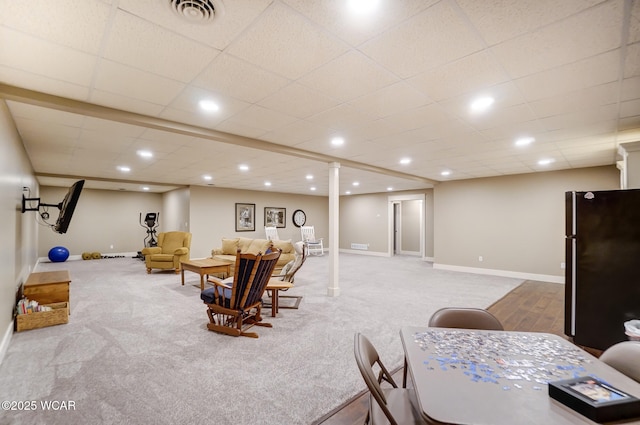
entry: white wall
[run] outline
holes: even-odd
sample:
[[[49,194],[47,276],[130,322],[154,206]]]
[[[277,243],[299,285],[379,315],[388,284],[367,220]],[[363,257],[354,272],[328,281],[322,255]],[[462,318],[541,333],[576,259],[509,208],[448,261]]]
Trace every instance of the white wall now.
[[[400,198],[404,196],[423,195],[425,199],[425,257],[433,257],[433,189],[427,189],[423,191],[413,191],[341,196],[340,201],[340,249],[351,250],[351,243],[368,244],[370,253],[390,255],[389,250],[389,197]],[[415,246],[413,238],[417,240],[417,251],[419,251],[419,235],[417,231],[420,225],[414,220],[410,220],[402,226],[411,245],[400,248],[411,252]],[[422,203],[415,202],[413,212],[417,213],[414,208]],[[409,211],[411,207],[411,203],[406,205]],[[406,201],[398,201],[403,204],[403,208]]]
[[[193,235],[192,240],[191,258],[199,258],[211,256],[211,250],[221,246],[221,239],[231,237],[265,238],[264,225],[264,207],[286,208],[286,227],[278,229],[280,239],[301,240],[300,229],[294,226],[290,218],[297,208],[305,211],[307,219],[306,225],[315,225],[316,237],[325,237],[325,246],[328,246],[328,198],[319,196],[297,195],[263,191],[251,191],[194,186],[190,187],[190,224]],[[255,203],[256,222],[254,232],[235,232],[235,203]]]
[[[162,208],[162,195],[154,193],[100,190],[84,188],[81,194],[68,230],[66,234],[59,234],[46,227],[41,227],[38,248],[38,256],[47,258],[48,250],[55,246],[63,246],[67,248],[71,255],[80,255],[84,252],[99,252],[103,254],[131,252],[140,251],[144,246],[144,240],[147,234],[146,229],[140,226],[140,213],[144,219],[146,212],[159,212]],[[42,186],[41,191],[41,201],[48,203],[59,203],[64,197],[68,188]],[[49,208],[50,216],[49,223],[55,223],[58,215],[57,209]],[[31,217],[34,221],[36,212],[31,212]],[[161,227],[163,223],[163,213],[160,217]]]
[[[163,195],[163,213],[161,217],[159,230],[164,232],[169,231],[190,231],[189,219],[190,213],[190,188],[183,188],[168,192]]]
[[[565,225],[564,192],[574,190],[604,190],[619,189],[619,175],[616,166],[610,166],[446,182],[438,184],[434,189],[435,215],[435,267],[452,266],[460,268],[497,270],[542,275],[537,278],[565,275],[560,263],[565,261],[564,243]]]
[[[2,242],[0,250],[0,361],[2,360],[13,331],[13,313],[15,306],[17,289],[26,279],[37,259],[36,246],[38,231],[36,224],[28,217],[29,212],[22,214],[21,209],[23,192],[23,187],[30,188],[32,197],[36,197],[39,189],[33,173],[32,168],[4,101],[0,99],[0,231],[2,235]]]

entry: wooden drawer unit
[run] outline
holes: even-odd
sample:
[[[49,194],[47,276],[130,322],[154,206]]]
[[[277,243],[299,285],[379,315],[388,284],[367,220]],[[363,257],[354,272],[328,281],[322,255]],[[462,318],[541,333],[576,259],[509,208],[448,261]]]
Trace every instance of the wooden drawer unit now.
[[[56,271],[31,273],[23,286],[23,295],[30,300],[34,300],[41,304],[50,304],[64,302],[69,303],[69,289],[71,280],[69,272],[65,269],[60,271]]]

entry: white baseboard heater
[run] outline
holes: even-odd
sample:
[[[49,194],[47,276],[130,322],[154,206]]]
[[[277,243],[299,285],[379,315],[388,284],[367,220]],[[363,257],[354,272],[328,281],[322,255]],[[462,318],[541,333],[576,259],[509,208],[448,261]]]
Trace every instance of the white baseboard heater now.
[[[351,249],[362,250],[368,250],[369,246],[368,244],[355,243],[351,243]]]

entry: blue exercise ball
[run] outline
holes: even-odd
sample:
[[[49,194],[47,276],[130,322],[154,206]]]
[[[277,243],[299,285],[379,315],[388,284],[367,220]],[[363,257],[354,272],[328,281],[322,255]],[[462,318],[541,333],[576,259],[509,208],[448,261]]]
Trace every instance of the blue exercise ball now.
[[[49,258],[51,262],[63,262],[67,260],[69,256],[69,252],[67,248],[60,246],[56,246],[52,248],[51,248],[48,253],[48,258]]]

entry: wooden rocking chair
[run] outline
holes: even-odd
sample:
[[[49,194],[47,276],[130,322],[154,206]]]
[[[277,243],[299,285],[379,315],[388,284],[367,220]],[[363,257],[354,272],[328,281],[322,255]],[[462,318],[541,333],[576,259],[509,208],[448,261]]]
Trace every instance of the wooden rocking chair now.
[[[210,322],[206,325],[209,330],[234,336],[245,336],[258,338],[258,333],[245,331],[254,326],[272,327],[271,323],[262,323],[261,311],[262,307],[262,297],[280,255],[280,251],[271,252],[263,255],[259,253],[256,255],[247,253],[241,254],[239,250],[236,255],[235,270],[232,283],[226,283],[219,279],[210,276],[208,281],[213,283],[214,287],[202,291],[201,298],[207,306],[207,312]]]

